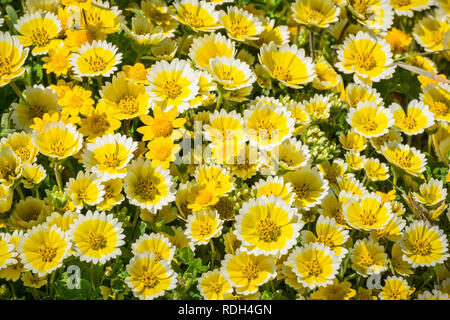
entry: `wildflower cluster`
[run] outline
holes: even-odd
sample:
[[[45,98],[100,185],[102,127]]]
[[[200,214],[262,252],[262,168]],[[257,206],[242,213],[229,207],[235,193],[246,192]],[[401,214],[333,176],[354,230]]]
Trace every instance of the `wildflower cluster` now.
[[[450,179],[450,1],[446,0],[299,0],[293,1],[166,0],[35,0],[17,1],[5,0],[0,12],[0,289],[1,299],[287,299],[364,300],[387,299],[450,299],[450,264],[448,248],[450,208],[447,189]]]

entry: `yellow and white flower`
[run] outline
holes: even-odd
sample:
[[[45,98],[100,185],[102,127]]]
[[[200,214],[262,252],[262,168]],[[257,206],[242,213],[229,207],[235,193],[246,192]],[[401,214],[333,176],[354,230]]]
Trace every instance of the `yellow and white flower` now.
[[[211,3],[201,0],[178,0],[173,3],[176,10],[174,17],[176,19],[181,23],[188,26],[196,32],[202,31],[203,32],[209,32],[213,31],[222,27],[219,20],[219,12],[215,10],[215,5]]]
[[[348,114],[346,120],[349,125],[359,134],[367,138],[379,137],[387,133],[389,128],[394,124],[394,120],[392,116],[392,112],[386,108],[377,106],[376,103],[366,101],[364,102],[359,102],[357,108],[352,108]]]
[[[413,17],[414,12],[419,12],[425,10],[429,8],[433,5],[433,2],[429,0],[418,0],[406,1],[406,2],[399,0],[391,0],[389,1],[393,8],[396,14],[400,16],[404,16]]]
[[[233,57],[227,57],[224,56],[220,57],[216,57],[209,60],[209,65],[207,66],[207,70],[217,83],[221,85],[224,89],[229,90],[235,90],[251,86],[256,80],[256,76],[248,64],[240,60]]]
[[[389,169],[387,165],[379,161],[379,159],[375,158],[368,158],[364,161],[364,165],[363,167],[366,175],[370,180],[375,181],[382,181],[386,180],[389,176]]]
[[[196,64],[199,68],[204,69],[208,67],[210,59],[223,56],[229,58],[234,57],[236,53],[234,42],[223,35],[219,33],[209,33],[211,34],[206,34],[202,37],[194,38],[191,46],[189,50],[189,56]]]
[[[406,144],[402,144],[394,142],[387,142],[382,148],[382,153],[389,162],[394,165],[402,169],[409,174],[416,176],[420,174],[425,171],[425,167],[427,163],[427,160],[424,154],[415,148],[410,146]]]
[[[70,178],[67,184],[66,188],[66,192],[70,197],[74,203],[77,209],[81,209],[85,205],[93,206],[100,203],[103,199],[104,192],[104,188],[99,179],[97,175],[93,173],[89,174],[82,171],[79,171],[76,178]]]
[[[360,276],[366,277],[374,274],[378,274],[383,272],[387,270],[388,260],[388,256],[384,251],[384,247],[375,241],[371,239],[361,239],[356,241],[352,250],[351,263],[352,261],[352,269],[356,271]]]
[[[204,245],[209,243],[209,241],[218,236],[222,233],[223,222],[220,218],[216,210],[206,210],[204,211],[198,211],[188,216],[187,220],[186,229],[186,236],[191,240],[194,245]]]
[[[444,11],[439,10],[435,10],[429,14],[425,15],[422,19],[417,22],[414,27],[413,32],[414,39],[423,47],[425,51],[429,52],[443,49],[443,43],[444,36],[450,29],[450,24],[447,20],[447,16]]]
[[[340,15],[340,8],[337,3],[331,0],[314,1],[310,0],[298,0],[291,5],[291,10],[293,14],[293,19],[299,24],[321,28],[326,28],[332,23],[337,22]]]
[[[427,206],[433,206],[445,200],[447,195],[447,189],[443,187],[443,182],[434,178],[430,178],[428,182],[421,184],[418,193],[413,192],[414,199],[419,202]]]
[[[232,292],[232,287],[229,281],[223,276],[219,270],[214,270],[201,274],[203,275],[199,278],[197,288],[205,300],[223,300],[225,295]]]
[[[383,31],[389,29],[393,23],[394,13],[393,9],[388,0],[350,0],[348,8],[357,19],[357,21],[375,32]]]
[[[9,83],[12,80],[20,76],[24,73],[25,69],[23,65],[29,52],[29,48],[24,48],[17,37],[13,36],[9,33],[0,31],[0,60],[1,64],[0,71],[0,87],[2,87]]]
[[[429,110],[428,106],[417,100],[413,100],[408,103],[406,113],[400,105],[393,103],[390,107],[395,121],[393,126],[407,135],[414,135],[422,133],[426,129],[430,127],[434,124],[434,117],[433,113]]]
[[[444,121],[448,123],[450,122],[450,84],[440,83],[437,85],[429,84],[424,88],[420,98],[423,103],[428,106],[430,111],[434,114],[435,120],[439,120]]]
[[[227,8],[227,12],[221,11],[219,15],[219,20],[222,25],[225,29],[229,37],[237,41],[254,40],[258,39],[258,35],[264,30],[260,20],[252,14],[246,11],[235,6],[231,6]]]

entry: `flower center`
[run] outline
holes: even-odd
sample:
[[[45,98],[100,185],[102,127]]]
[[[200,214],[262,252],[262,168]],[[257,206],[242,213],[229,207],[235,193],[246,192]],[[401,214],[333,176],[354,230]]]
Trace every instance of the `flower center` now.
[[[296,193],[296,197],[299,199],[302,199],[306,198],[310,191],[310,189],[308,185],[306,184],[302,184],[294,186],[294,192]]]
[[[106,186],[104,190],[105,192],[103,198],[104,196],[105,200],[113,198],[114,194],[114,191],[111,186]]]
[[[365,119],[363,122],[362,127],[367,131],[373,131],[377,129],[377,123],[372,119]]]
[[[272,122],[264,120],[261,120],[257,127],[258,132],[258,136],[259,136],[261,140],[270,140],[272,136],[273,131],[275,131],[275,126]]]
[[[203,27],[205,24],[205,19],[201,18],[198,14],[190,12],[187,12],[185,16],[188,23],[190,25],[194,27]]]
[[[309,262],[306,262],[306,268],[309,274],[313,275],[314,276],[318,276],[322,273],[322,269],[320,264],[318,260],[316,259],[313,260]]]
[[[39,254],[42,261],[47,262],[51,262],[55,257],[57,252],[56,248],[51,247],[45,244],[41,245],[41,246],[39,250]]]
[[[211,283],[210,286],[210,290],[216,294],[219,294],[222,288],[222,286],[218,283]]]
[[[1,56],[0,57],[0,78],[4,75],[9,74],[11,70],[11,67],[9,59],[5,57]]]
[[[104,58],[98,56],[94,56],[89,58],[88,63],[92,72],[94,73],[98,73],[104,71],[108,63],[106,62]]]
[[[195,202],[199,204],[200,205],[205,205],[211,202],[213,198],[213,195],[209,190],[203,189],[198,194],[195,199]]]
[[[266,218],[266,219],[260,221],[257,226],[256,228],[256,232],[259,239],[268,242],[272,242],[277,240],[281,233],[280,227],[271,219],[270,218]]]
[[[44,28],[45,27],[41,27],[39,28],[35,28],[32,32],[31,38],[33,43],[37,45],[42,47],[48,44],[49,42],[49,36],[47,32]]]
[[[34,119],[35,118],[42,118],[45,112],[45,108],[43,106],[37,105],[30,105],[29,112],[30,118]]]
[[[402,292],[398,289],[391,288],[389,293],[392,298],[392,299],[397,300],[403,299],[402,298]]]
[[[366,17],[367,17],[367,12],[369,8],[369,1],[365,0],[355,0],[352,5],[355,10],[359,13]]]
[[[95,250],[99,250],[105,248],[107,244],[107,240],[106,237],[101,234],[95,232],[91,232],[88,237],[88,241],[90,245],[91,249]]]
[[[95,134],[98,134],[104,132],[108,129],[109,125],[108,121],[106,120],[106,116],[103,114],[97,114],[99,115],[94,115],[89,118],[89,127],[91,131]]]
[[[251,262],[248,262],[242,270],[242,272],[243,276],[249,280],[255,279],[257,278],[259,274],[259,270],[258,266],[250,261]]]
[[[140,180],[136,185],[135,190],[138,195],[140,195],[142,199],[147,200],[153,200],[157,192],[157,184],[150,179],[148,178],[146,179]]]
[[[287,68],[284,67],[276,64],[272,72],[274,78],[287,82],[289,82],[291,79],[292,81],[292,76],[290,72]]]
[[[141,276],[140,279],[140,280],[143,284],[145,288],[153,288],[157,286],[159,284],[159,280],[155,274],[147,271],[144,271]]]
[[[171,146],[165,145],[159,145],[154,148],[155,150],[155,159],[159,160],[160,161],[166,161],[171,155],[172,150]]]
[[[412,129],[414,129],[416,127],[417,123],[416,119],[413,118],[409,116],[407,117],[405,117],[404,121],[403,119],[403,123],[404,127],[405,127],[411,130]]]
[[[324,20],[324,15],[320,11],[307,7],[306,6],[305,11],[306,19],[309,21],[319,22],[323,20]]]
[[[112,167],[113,168],[119,166],[120,162],[120,160],[116,154],[107,154],[106,153],[104,162],[108,167]]]
[[[361,69],[368,71],[372,70],[376,65],[376,61],[372,53],[370,52],[365,51],[360,53],[355,57],[356,61],[356,65]]]
[[[415,253],[416,253],[420,255],[425,256],[430,254],[432,250],[431,251],[432,247],[431,244],[428,240],[424,239],[419,239],[415,241],[414,246]]]
[[[199,225],[199,235],[203,238],[208,236],[211,235],[212,231],[213,231],[213,227],[211,223],[206,221]]]
[[[60,54],[56,54],[51,57],[51,63],[50,61],[53,70],[58,71],[63,71],[68,65],[68,58]]]
[[[50,149],[52,153],[52,155],[61,156],[63,156],[65,153],[66,149],[63,143],[64,142],[59,141],[55,141],[57,142],[53,142],[50,146]]]
[[[374,262],[373,257],[369,254],[371,253],[366,252],[361,255],[359,259],[359,263],[363,266],[367,268],[368,267],[374,264]]]
[[[431,109],[432,109],[431,111],[437,116],[444,116],[448,114],[449,110],[448,104],[446,102],[442,101],[435,101]]]
[[[435,30],[430,32],[430,37],[433,43],[435,43],[437,45],[442,43],[445,33],[440,30]]]
[[[163,87],[163,91],[168,98],[173,99],[177,98],[182,92],[182,87],[174,80],[170,80],[165,83]]]
[[[233,203],[228,198],[222,197],[217,203],[214,207],[217,211],[221,219],[227,220],[233,218],[235,214],[234,209]]]
[[[29,160],[31,153],[28,147],[19,147],[14,150],[14,152],[18,155],[22,162]]]
[[[233,33],[239,35],[244,35],[248,33],[248,25],[243,24],[241,21],[235,21],[231,23],[230,28],[231,33]]]
[[[399,165],[401,167],[406,168],[411,167],[411,159],[407,154],[401,153],[397,153],[396,156],[396,161]]]
[[[367,210],[362,210],[362,214],[360,216],[361,221],[364,225],[368,225],[370,226],[376,223],[376,216],[371,212],[373,211]]]
[[[125,115],[133,115],[137,113],[139,109],[138,102],[136,98],[131,96],[126,96],[119,100],[119,107]]]
[[[137,67],[132,67],[130,68],[128,73],[130,78],[134,80],[141,81],[146,81],[147,79],[147,70],[144,68],[146,67],[135,66]]]
[[[407,6],[411,4],[411,0],[395,0],[391,2],[393,4],[397,6],[395,7],[403,7]]]
[[[342,209],[338,209],[336,212],[334,218],[335,216],[336,222],[340,225],[345,225],[347,224],[346,222],[344,214],[343,216],[343,211]]]
[[[317,237],[316,242],[324,244],[326,246],[333,247],[333,243],[330,236],[321,235]]]
[[[155,136],[160,137],[165,137],[172,133],[173,129],[172,124],[172,122],[166,119],[155,119],[153,126],[153,129]]]

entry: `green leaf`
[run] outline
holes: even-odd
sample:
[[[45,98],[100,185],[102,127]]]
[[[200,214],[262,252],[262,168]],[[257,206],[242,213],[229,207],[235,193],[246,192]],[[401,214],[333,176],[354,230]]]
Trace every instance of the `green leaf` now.
[[[188,247],[186,247],[179,251],[178,252],[178,258],[181,262],[185,264],[189,264],[193,261],[194,257],[194,252]]]
[[[17,14],[15,10],[11,5],[7,5],[5,8],[7,15],[13,24],[16,24],[17,18],[18,20]]]
[[[160,228],[159,229],[159,230],[169,235],[170,236],[175,236],[175,232],[172,227],[168,226],[164,226]]]
[[[41,64],[37,63],[33,66],[33,70],[35,71],[37,79],[36,78],[37,82],[41,82],[42,81],[43,73],[43,69]]]
[[[79,289],[81,297],[85,299],[89,299],[91,295],[92,291],[91,283],[87,280],[85,279],[81,279],[80,282],[80,289]]]

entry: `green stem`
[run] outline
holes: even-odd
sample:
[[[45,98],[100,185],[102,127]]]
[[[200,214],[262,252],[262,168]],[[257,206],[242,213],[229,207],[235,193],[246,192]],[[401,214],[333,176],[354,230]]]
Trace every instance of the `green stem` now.
[[[298,47],[299,43],[299,39],[300,29],[300,24],[298,24],[297,29],[297,31],[295,39],[295,43]]]
[[[94,274],[94,265],[95,264],[91,263],[90,268],[90,276],[92,291],[93,292],[95,291],[95,287]]]
[[[34,190],[34,194],[35,198],[38,198],[39,200],[40,197],[38,185],[35,185],[33,189]]]
[[[178,48],[177,57],[178,58],[182,57],[181,56],[182,51],[183,47],[184,44],[188,36],[188,34],[184,28],[182,27],[183,32],[183,36]]]
[[[217,90],[218,94],[216,102],[215,110],[219,110],[221,106],[223,98],[223,93],[220,87],[218,85]]]
[[[54,170],[57,184],[59,191],[62,191],[62,183],[61,174],[59,170],[60,166],[61,165],[57,162],[55,162],[54,165]]]
[[[99,88],[99,92],[102,88],[103,86],[102,76],[100,75],[96,77],[97,83]]]
[[[49,286],[50,293],[50,297],[53,297],[53,288],[55,279],[56,271],[55,271],[51,274]]]
[[[211,253],[211,270],[215,269],[214,268],[215,253],[215,249],[213,241],[213,239],[210,239]]]
[[[16,184],[15,189],[18,193],[21,199],[25,199],[25,197],[22,191],[20,186],[18,184],[17,186]]]
[[[419,56],[423,56],[427,55],[440,53],[443,52],[450,51],[450,49],[441,49],[443,50],[439,50],[428,52],[419,53],[411,55],[400,57],[397,58],[392,61],[395,62],[408,59],[414,57]]]
[[[23,102],[25,105],[29,107],[30,105],[25,98],[22,93],[18,88],[14,80],[11,80],[9,83],[15,92]]]
[[[310,54],[313,61],[315,60],[315,50],[314,35],[314,31],[312,27],[310,30],[309,36],[310,50]]]
[[[32,295],[35,300],[40,300],[38,293],[36,288],[33,288],[30,290],[29,291]]]
[[[134,236],[135,231],[138,219],[140,215],[140,208],[138,207],[136,207],[136,209],[132,224],[132,228],[130,236],[131,236],[131,239],[130,244],[134,241],[135,237]]]

